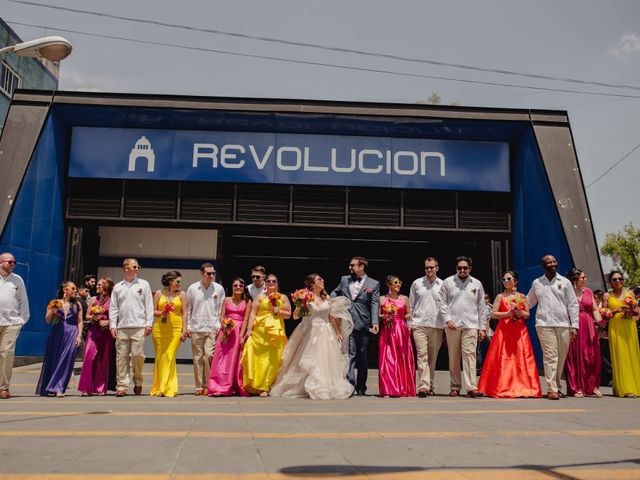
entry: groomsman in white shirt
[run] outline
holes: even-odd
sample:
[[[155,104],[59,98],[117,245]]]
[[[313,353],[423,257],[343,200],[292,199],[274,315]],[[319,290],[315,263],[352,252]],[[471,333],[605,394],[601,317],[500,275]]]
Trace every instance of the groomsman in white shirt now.
[[[191,338],[195,384],[196,388],[195,395],[199,396],[208,394],[207,386],[211,363],[213,359],[216,337],[221,325],[220,318],[221,307],[225,298],[225,293],[223,287],[214,281],[216,273],[214,266],[210,263],[205,263],[200,266],[201,281],[191,284],[187,290],[188,308],[188,317],[187,332],[183,335]]]
[[[455,397],[460,395],[461,385],[461,378],[460,363],[462,358],[465,386],[468,397],[480,397],[484,394],[477,389],[476,364],[476,352],[478,337],[482,340],[486,337],[486,323],[484,297],[484,290],[480,281],[470,276],[472,265],[472,260],[464,255],[456,258],[456,266],[457,274],[445,279],[440,289],[438,297],[438,306],[444,322],[449,356],[450,386],[451,390],[449,396]]]
[[[11,253],[5,252],[0,255],[0,399],[9,399],[11,395],[9,390],[14,360],[14,355],[17,338],[22,326],[29,320],[30,314],[28,300],[25,285],[21,277],[13,273],[16,263],[15,259]]]
[[[417,384],[418,396],[422,398],[435,394],[433,388],[437,356],[442,343],[444,324],[438,308],[437,299],[443,281],[436,276],[439,269],[438,261],[432,257],[428,257],[424,263],[426,275],[415,280],[411,286],[409,298],[411,317],[411,330],[417,353],[418,380]]]
[[[561,377],[568,351],[570,342],[577,337],[578,329],[579,307],[573,286],[569,280],[557,273],[558,264],[554,256],[546,255],[541,258],[541,264],[545,272],[544,275],[534,280],[527,297],[530,308],[538,304],[535,315],[537,332],[543,352],[544,373],[547,386],[547,398],[551,400],[559,400],[561,393]]]
[[[109,318],[111,333],[115,340],[117,377],[116,396],[121,397],[126,396],[130,385],[131,363],[133,366],[134,394],[141,395],[143,378],[142,372],[145,358],[144,351],[144,345],[145,337],[151,333],[154,319],[154,304],[150,286],[148,282],[137,277],[140,267],[137,260],[133,258],[128,258],[123,261],[124,279],[115,285],[112,292],[109,313]]]
[[[266,274],[266,270],[264,266],[257,265],[252,268],[250,276],[253,283],[248,286],[249,293],[254,301],[258,296],[258,295],[263,294],[266,288],[265,282]]]

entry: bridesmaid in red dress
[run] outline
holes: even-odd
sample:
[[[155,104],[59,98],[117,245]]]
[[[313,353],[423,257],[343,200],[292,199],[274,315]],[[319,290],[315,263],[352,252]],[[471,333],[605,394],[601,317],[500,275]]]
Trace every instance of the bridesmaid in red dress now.
[[[390,274],[387,278],[388,294],[380,299],[380,317],[379,358],[379,392],[382,397],[412,397],[416,396],[415,379],[415,368],[413,350],[411,340],[411,335],[406,323],[406,319],[410,317],[408,297],[399,294],[402,283],[398,277]]]
[[[518,279],[517,273],[513,271],[506,271],[502,279],[505,291],[497,296],[493,304],[492,316],[499,320],[498,325],[491,341],[483,367],[478,387],[486,396],[498,398],[533,397],[541,398],[542,394],[533,350],[528,333],[525,321],[530,315],[526,296],[517,291]]]

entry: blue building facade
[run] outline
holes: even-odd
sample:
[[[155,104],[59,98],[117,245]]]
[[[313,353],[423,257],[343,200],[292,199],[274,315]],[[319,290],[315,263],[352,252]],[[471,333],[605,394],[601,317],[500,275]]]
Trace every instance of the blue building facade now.
[[[541,272],[540,256],[554,253],[564,271],[578,264],[599,289],[602,271],[568,119],[566,112],[486,109],[413,105],[98,94],[20,91],[14,97],[0,145],[0,167],[6,175],[2,193],[0,250],[13,252],[18,262],[16,269],[26,283],[33,317],[19,336],[17,355],[41,355],[48,330],[43,320],[45,306],[63,277],[79,281],[85,272],[114,273],[125,255],[138,257],[145,268],[190,270],[206,259],[215,261],[223,284],[236,275],[246,275],[252,265],[262,264],[278,274],[285,293],[299,287],[306,273],[320,271],[330,287],[345,271],[349,257],[362,254],[370,259],[369,275],[382,280],[388,273],[402,276],[406,286],[423,274],[423,259],[432,255],[440,260],[440,277],[452,275],[455,256],[468,255],[474,259],[474,274],[491,294],[499,293],[499,279],[506,268],[519,271],[523,292]],[[215,246],[208,257],[171,254],[172,244],[152,254],[143,243],[133,244],[126,232],[163,231],[170,232],[175,242],[182,243],[199,233],[215,232]],[[529,327],[535,344],[533,321]]]

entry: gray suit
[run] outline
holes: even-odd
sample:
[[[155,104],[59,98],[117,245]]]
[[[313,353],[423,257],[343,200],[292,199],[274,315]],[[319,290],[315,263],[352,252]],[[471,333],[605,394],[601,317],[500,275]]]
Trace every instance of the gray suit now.
[[[342,296],[352,299],[351,313],[354,324],[354,328],[349,340],[349,357],[350,361],[348,379],[358,392],[366,392],[369,333],[369,328],[379,324],[379,298],[380,286],[379,282],[367,276],[364,278],[362,286],[356,297],[352,298],[349,287],[352,283],[356,281],[354,277],[348,275],[342,277],[340,283],[331,293],[331,297]],[[356,381],[354,368],[358,369]]]

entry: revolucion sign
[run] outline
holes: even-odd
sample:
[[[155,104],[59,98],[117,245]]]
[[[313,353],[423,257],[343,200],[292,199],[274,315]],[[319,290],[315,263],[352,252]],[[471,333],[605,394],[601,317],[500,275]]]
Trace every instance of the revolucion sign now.
[[[69,173],[70,177],[258,183],[358,186],[457,190],[506,191],[510,189],[508,143],[381,137],[213,131],[185,131],[75,127],[72,134]]]

